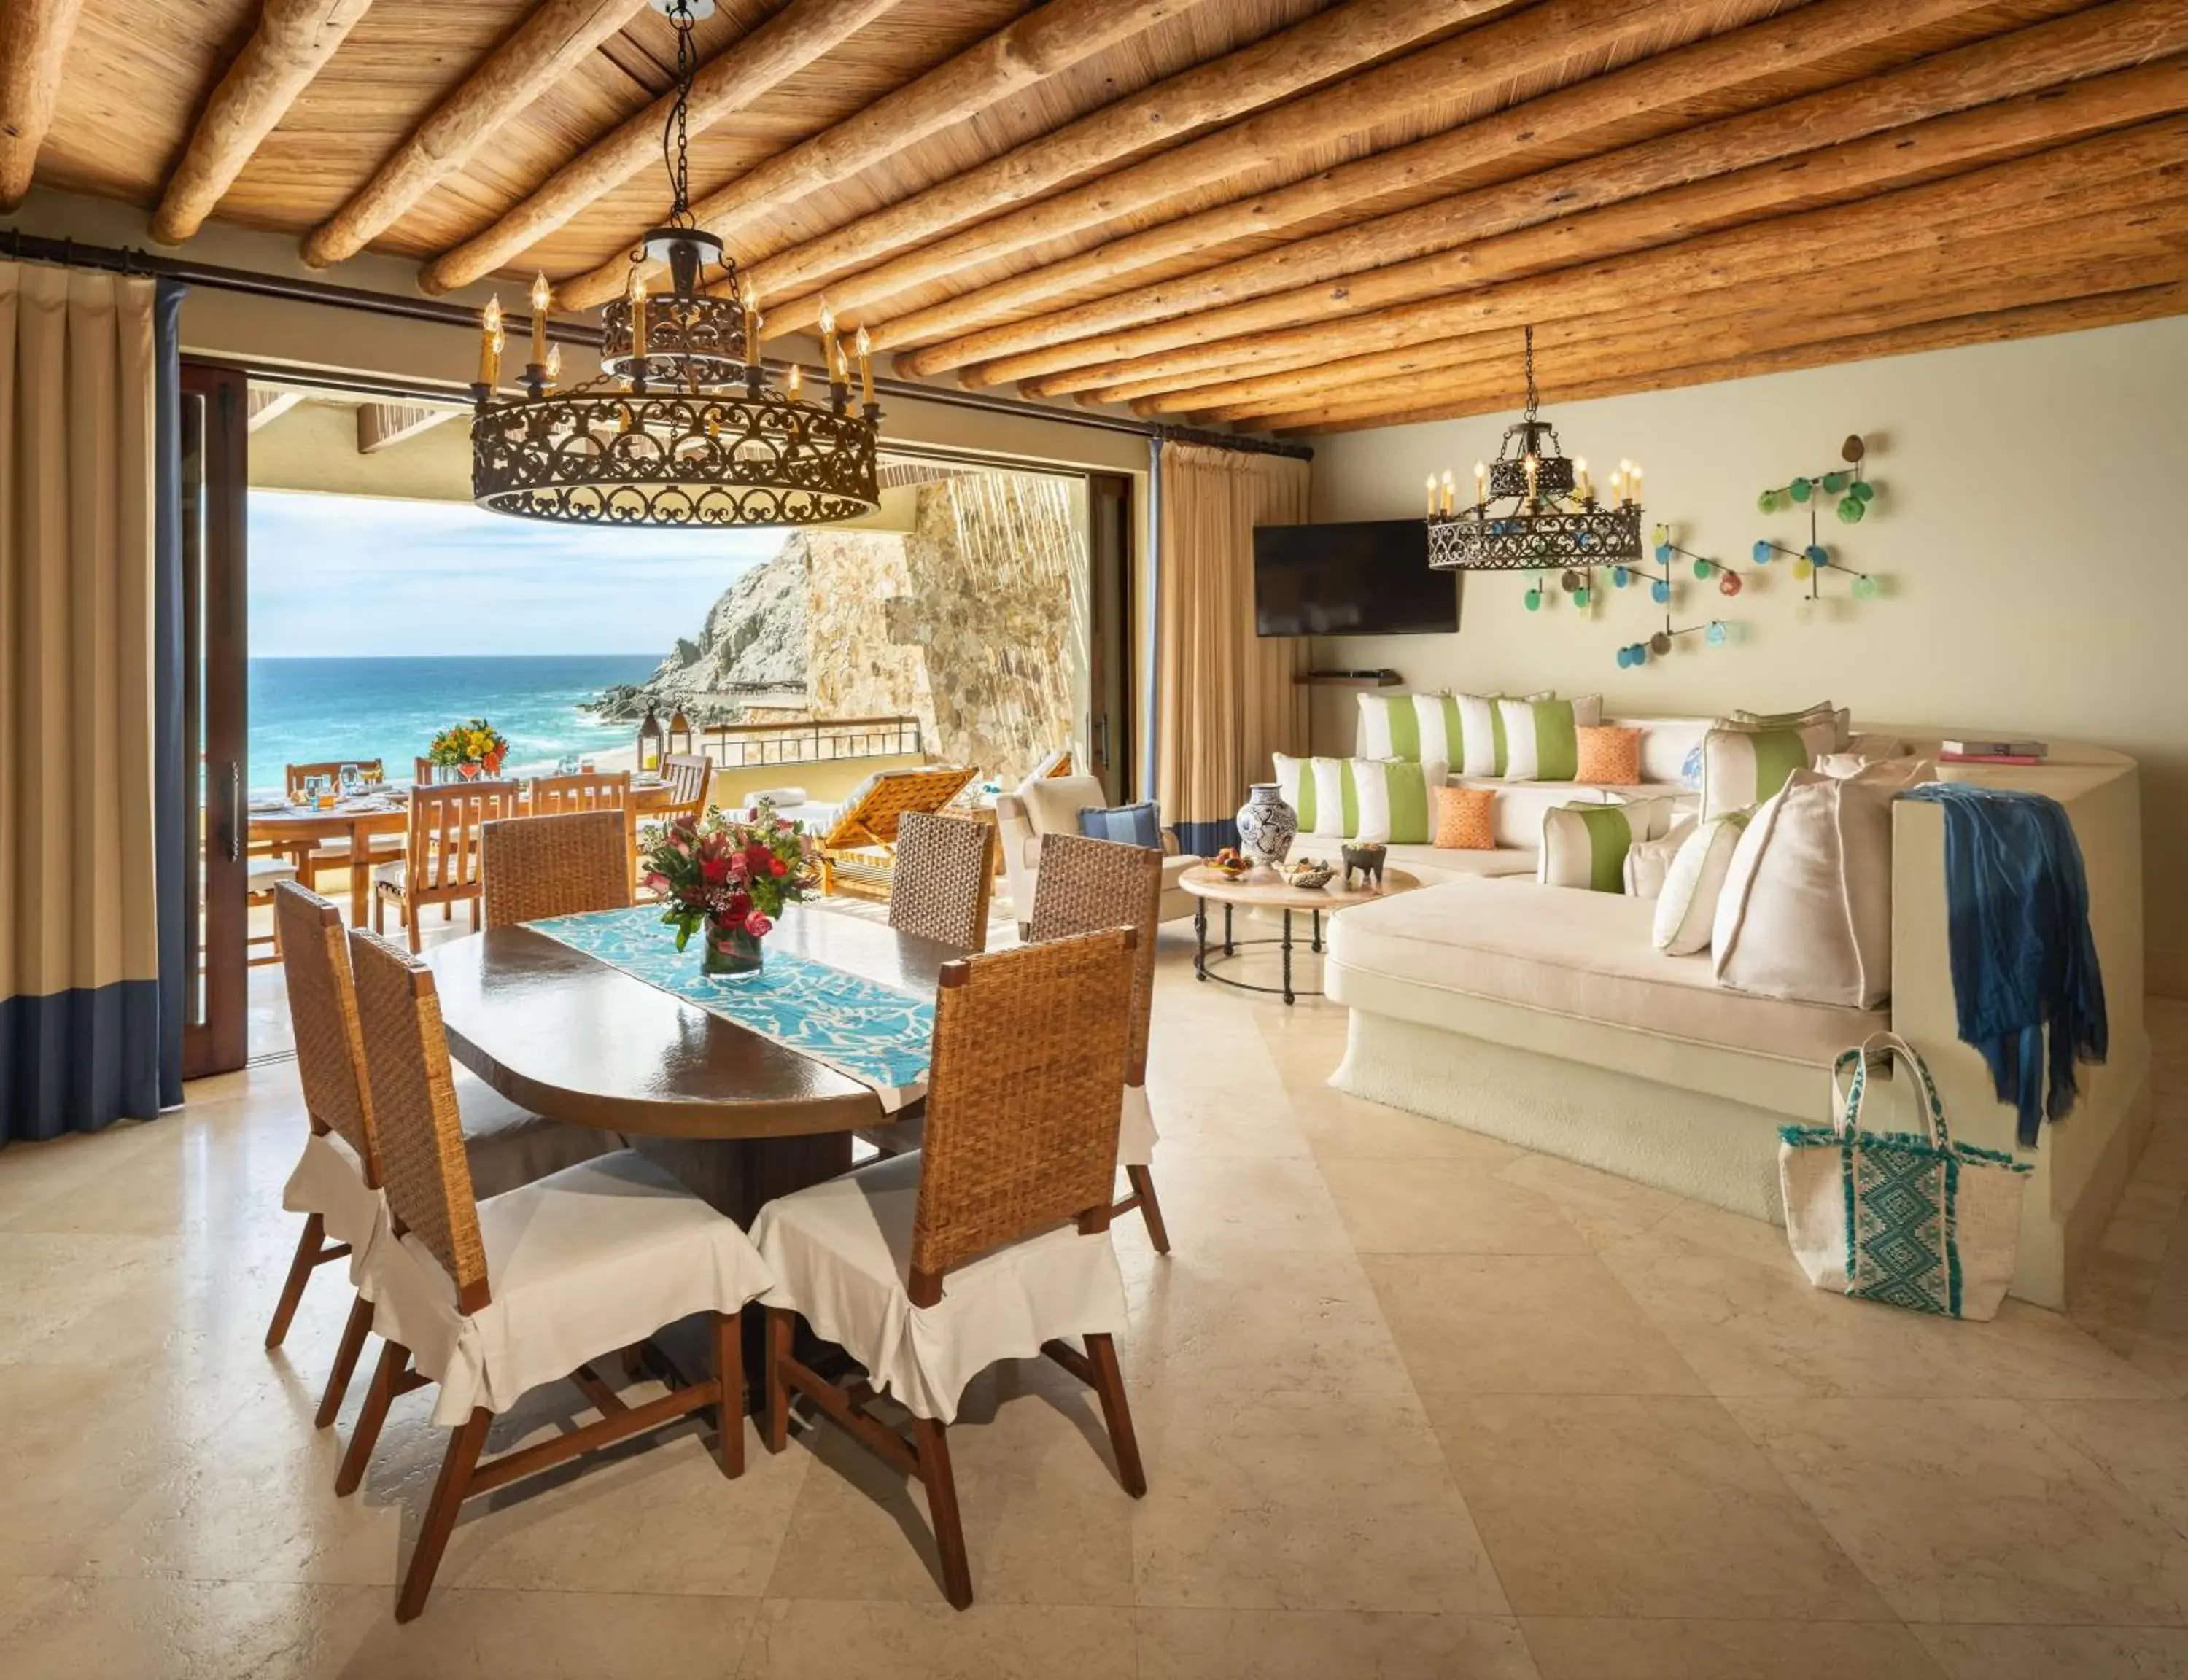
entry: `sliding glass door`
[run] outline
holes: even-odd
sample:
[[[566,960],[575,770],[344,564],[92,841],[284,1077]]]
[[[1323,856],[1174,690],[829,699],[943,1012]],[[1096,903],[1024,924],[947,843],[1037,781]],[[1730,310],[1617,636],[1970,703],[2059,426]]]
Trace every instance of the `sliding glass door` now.
[[[247,385],[240,371],[186,362],[181,382],[183,762],[197,772],[184,777],[185,832],[190,838],[184,891],[196,913],[187,918],[183,1074],[192,1079],[240,1067],[246,1058],[248,901],[246,760],[247,705],[245,531]]]

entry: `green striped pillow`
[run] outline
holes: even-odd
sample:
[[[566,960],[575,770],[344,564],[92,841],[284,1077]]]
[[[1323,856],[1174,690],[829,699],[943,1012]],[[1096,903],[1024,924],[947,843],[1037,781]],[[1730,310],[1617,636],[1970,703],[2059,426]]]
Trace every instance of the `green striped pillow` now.
[[[1751,808],[1779,792],[1795,770],[1809,769],[1816,758],[1836,750],[1837,724],[1827,716],[1799,727],[1764,728],[1738,725],[1714,727],[1703,737],[1700,817],[1705,821],[1728,813]]]
[[[1323,837],[1345,837],[1356,832],[1358,820],[1353,760],[1328,758],[1294,758],[1281,753],[1274,755],[1276,776],[1283,798],[1298,815],[1300,833]]]
[[[1506,754],[1503,721],[1495,696],[1455,694],[1428,694],[1397,696],[1360,695],[1359,756],[1365,758],[1442,762],[1455,773],[1481,776],[1503,776]]]
[[[1538,860],[1539,883],[1617,894],[1624,892],[1624,864],[1631,846],[1646,837],[1647,816],[1639,806],[1575,803],[1544,813],[1542,846]]]
[[[1527,700],[1500,699],[1496,704],[1503,722],[1506,764],[1502,774],[1512,781],[1572,781],[1578,774],[1576,723],[1574,702],[1567,699],[1548,698]]]
[[[1300,834],[1325,838],[1355,838],[1401,843],[1431,843],[1435,818],[1434,790],[1444,785],[1446,768],[1441,763],[1326,758],[1298,758],[1275,754],[1276,777],[1283,797],[1299,815]]]

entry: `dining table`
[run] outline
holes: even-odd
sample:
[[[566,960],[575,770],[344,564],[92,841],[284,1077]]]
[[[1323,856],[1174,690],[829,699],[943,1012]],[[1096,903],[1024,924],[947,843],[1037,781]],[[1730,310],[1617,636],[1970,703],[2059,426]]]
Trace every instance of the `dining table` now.
[[[401,855],[399,848],[374,846],[375,840],[408,834],[410,784],[369,784],[363,792],[324,803],[273,798],[253,799],[249,805],[247,834],[250,845],[300,859],[300,877],[310,886],[314,871],[308,860],[318,849],[340,843],[347,849],[351,925],[364,926],[369,907],[371,869]],[[640,816],[665,809],[675,804],[674,789],[665,779],[633,779],[632,809]],[[520,808],[528,802],[528,790],[520,794]]]

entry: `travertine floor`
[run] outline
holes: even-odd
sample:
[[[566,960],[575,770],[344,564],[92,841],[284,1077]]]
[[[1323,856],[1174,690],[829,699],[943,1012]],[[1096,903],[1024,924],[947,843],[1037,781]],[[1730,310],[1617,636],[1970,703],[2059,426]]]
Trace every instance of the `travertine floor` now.
[[[696,1426],[465,1509],[426,1617],[398,1629],[392,1600],[441,1448],[421,1394],[402,1400],[361,1494],[331,1497],[340,1429],[315,1434],[309,1419],[347,1301],[331,1272],[313,1284],[284,1350],[259,1342],[297,1227],[277,1200],[302,1134],[292,1066],[275,1063],[195,1088],[186,1111],[157,1123],[0,1155],[0,1672],[36,1677],[657,1676],[1486,1677],[1559,1680],[2188,1676],[2188,1011],[2160,1013],[2160,1128],[2101,1266],[2068,1319],[2011,1304],[1994,1325],[1954,1325],[1819,1295],[1803,1285],[1775,1230],[1327,1091],[1342,1013],[1195,986],[1176,927],[1166,936],[1153,1080],[1165,1137],[1156,1168],[1177,1251],[1158,1260],[1134,1221],[1119,1236],[1136,1319],[1125,1356],[1151,1485],[1136,1503],[1114,1485],[1091,1400],[1052,1367],[1014,1367],[981,1379],[953,1440],[979,1604],[959,1615],[941,1603],[920,1497],[832,1430],[811,1433],[733,1485],[716,1474]],[[504,1435],[578,1415],[575,1395],[546,1392]]]

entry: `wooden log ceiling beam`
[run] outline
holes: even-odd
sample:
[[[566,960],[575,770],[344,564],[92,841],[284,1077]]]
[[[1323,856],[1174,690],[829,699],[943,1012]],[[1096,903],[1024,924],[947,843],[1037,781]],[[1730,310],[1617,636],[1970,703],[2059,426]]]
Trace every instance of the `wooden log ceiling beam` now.
[[[431,429],[455,417],[461,410],[448,406],[414,403],[369,402],[358,404],[355,414],[358,453],[361,455],[373,454]]]
[[[1654,375],[1648,389],[1668,390],[1826,365],[1840,366],[1876,358],[2040,336],[2188,314],[2188,284],[2175,283],[1967,316],[1954,317],[1867,335],[1787,346],[1734,358],[1699,361]],[[1370,418],[1327,421],[1303,417],[1299,425],[1277,429],[1279,437],[1311,436],[1461,418],[1501,411],[1509,404],[1475,401],[1423,406]],[[1633,387],[1604,380],[1566,387],[1562,398],[1575,401],[1628,394]]]
[[[1656,43],[1677,46],[1727,24],[1727,7],[1683,0],[1638,8],[1625,0],[1559,0],[1485,23],[1461,35],[1331,85],[1095,180],[987,220],[830,287],[830,301],[846,319],[874,318],[885,301],[904,288],[1004,258],[1174,196],[1273,166],[1311,171],[1337,145],[1389,124],[1441,121],[1469,99],[1497,97],[1519,77],[1576,61],[1620,60]],[[1779,0],[1737,0],[1730,22],[1768,12]],[[884,319],[877,341],[885,348],[911,342]],[[818,300],[777,310],[781,319],[798,324]],[[1970,0],[1922,0],[1925,6],[1965,8]]]
[[[862,279],[839,291],[846,318],[856,319],[858,302],[901,289],[915,268],[945,273],[960,259],[932,243],[961,226],[1100,171],[1198,129],[1218,124],[1366,65],[1483,12],[1503,9],[1511,0],[1351,0],[1244,48],[1187,70],[1018,147],[1003,156],[757,264],[752,273],[775,331],[792,331],[818,320],[820,285],[895,251],[909,251],[877,290]],[[1557,5],[1638,12],[1654,9],[1665,0],[1556,0]]]
[[[462,169],[491,133],[572,71],[646,4],[646,0],[544,0],[415,128],[367,183],[302,243],[303,260],[315,268],[329,266],[354,254],[451,175]]]
[[[489,227],[425,267],[420,285],[429,294],[441,295],[493,273],[648,165],[660,162],[663,131],[675,100],[673,88],[587,148]],[[695,134],[749,104],[831,49],[894,4],[896,0],[793,0],[781,10],[698,68],[687,110],[690,128]]]
[[[1052,298],[1088,289],[1121,289],[1130,273],[1249,239],[1267,239],[1288,228],[1502,165],[1531,148],[1554,146],[1592,132],[1614,119],[1624,125],[1648,118],[1651,138],[1683,126],[1683,104],[1769,74],[1783,75],[1926,23],[1982,8],[1982,0],[1916,0],[1905,14],[1856,0],[1817,0],[1816,3],[1567,86],[1443,132],[1312,175],[1276,191],[1227,203],[1108,241],[1093,249],[877,324],[875,342],[889,350],[923,345],[1019,319]],[[1339,95],[1361,100],[1368,126],[1412,116],[1396,84],[1398,71],[1442,55],[1442,48],[1430,48],[1289,107],[1290,122],[1313,128],[1319,143],[1334,143],[1359,130],[1363,114],[1335,109]],[[1027,347],[1013,341],[932,358],[900,358],[897,365],[909,373],[916,359],[933,372]],[[1418,95],[1432,111],[1437,87],[1433,78]],[[1228,130],[1193,144],[1214,148],[1236,131]],[[1328,113],[1327,127],[1311,116],[1317,106]],[[1136,171],[1111,179],[1128,185]]]
[[[1390,265],[1556,221],[1568,251],[1600,256],[1681,238],[1678,189],[1749,169],[1745,189],[1775,200],[1802,195],[1790,172],[1760,172],[1757,166],[1893,130],[1880,144],[1890,146],[1927,120],[2188,49],[2188,10],[2174,0],[2118,0],[2118,3],[1924,59],[1908,67],[1334,231],[1185,277],[1001,326],[898,358],[897,370],[923,377],[978,361],[964,379],[974,386],[1192,341],[1182,328],[1131,339],[1133,347],[1091,357],[1075,354],[1071,341]],[[1594,222],[1585,234],[1573,219],[1588,210],[1638,201],[1634,216]],[[1694,190],[1683,201],[1700,210],[1722,195]],[[2024,115],[2021,123],[2042,132],[2042,118]]]
[[[907,146],[964,120],[1095,54],[1187,11],[1200,0],[1052,0],[1040,8],[835,126],[758,166],[692,206],[697,224],[725,238],[753,217],[880,163]],[[613,296],[627,284],[628,263],[620,257],[557,289],[567,307],[587,308]]]
[[[65,55],[81,10],[81,0],[8,0],[0,6],[0,214],[15,210],[30,191],[37,160],[57,103]]]
[[[176,168],[172,172],[149,225],[152,236],[163,244],[180,244],[195,235],[264,140],[369,8],[372,0],[265,0],[255,31],[212,92]]]
[[[1153,408],[1190,407],[1170,397],[1256,372],[1275,374],[1328,360],[1500,324],[1540,323],[1676,295],[1684,289],[1731,283],[1768,284],[1823,255],[1851,248],[1881,255],[1937,242],[1943,221],[1988,217],[2003,228],[2027,215],[2032,199],[2114,183],[2121,175],[2149,174],[2147,200],[2170,195],[2158,176],[2188,167],[2188,121],[2168,119],[1855,203],[1810,211],[1703,236],[1673,245],[1311,326],[1266,331],[1025,382],[1025,390],[1046,396],[1091,388],[1102,402],[1149,399]]]
[[[1777,218],[1973,169],[2093,133],[2188,109],[2188,54],[2147,65],[1921,122],[1661,191],[1387,267],[1346,274],[1340,285],[1311,286],[982,364],[978,384],[1017,378],[1046,392],[1058,380],[1084,390],[1097,369],[1305,324],[1363,315],[1370,310],[1486,288],[1751,226],[1767,229]]]
[[[1571,344],[1550,351],[1537,333],[1537,352],[1545,403],[1562,403],[1577,386],[1621,379],[1641,389],[1655,370],[1693,361],[1695,345],[1706,345],[1711,359],[1920,324],[1946,314],[1965,314],[2188,279],[2188,200],[2175,200],[2129,216],[2091,219],[2069,211],[2042,228],[2043,245],[2003,254],[1989,241],[1975,238],[1941,252],[1814,270],[1771,290],[1766,302],[1745,288],[1717,289],[1645,313],[1618,312],[1565,324],[1583,331]],[[1449,364],[1398,376],[1379,371],[1375,357],[1339,365],[1347,375],[1335,383],[1256,402],[1191,410],[1195,425],[1219,420],[1261,431],[1479,398],[1495,406],[1517,404],[1520,364],[1519,336],[1508,330],[1437,345]]]

